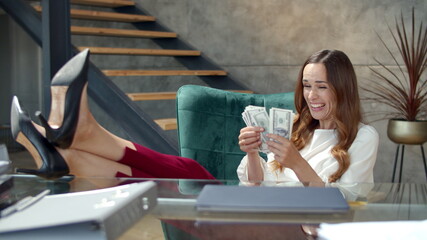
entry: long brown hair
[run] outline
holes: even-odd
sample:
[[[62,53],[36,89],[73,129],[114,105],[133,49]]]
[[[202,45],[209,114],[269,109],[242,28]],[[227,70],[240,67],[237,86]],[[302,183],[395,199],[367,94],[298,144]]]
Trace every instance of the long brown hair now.
[[[339,165],[338,170],[329,177],[328,182],[336,182],[345,172],[349,168],[350,162],[348,151],[356,136],[358,131],[358,125],[362,120],[356,75],[352,63],[344,52],[336,50],[323,50],[314,54],[307,59],[300,70],[295,92],[295,106],[297,114],[293,126],[293,131],[291,140],[298,150],[302,150],[311,139],[314,131],[319,125],[319,121],[312,118],[309,109],[303,95],[303,70],[308,64],[317,63],[323,63],[326,68],[327,74],[327,79],[337,102],[334,117],[338,139],[338,143],[332,148],[331,153],[338,162]]]

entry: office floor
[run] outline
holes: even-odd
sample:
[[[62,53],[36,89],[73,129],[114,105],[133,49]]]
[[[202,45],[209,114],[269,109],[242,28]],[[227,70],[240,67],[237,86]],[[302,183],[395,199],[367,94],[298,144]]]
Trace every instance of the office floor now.
[[[161,224],[159,220],[151,216],[146,216],[139,221],[121,236],[118,240],[138,240],[142,239],[153,240],[164,240],[163,232],[162,229]],[[10,152],[9,157],[12,163],[11,174],[15,168],[35,168],[35,163],[31,156],[27,151],[23,150],[24,151]]]

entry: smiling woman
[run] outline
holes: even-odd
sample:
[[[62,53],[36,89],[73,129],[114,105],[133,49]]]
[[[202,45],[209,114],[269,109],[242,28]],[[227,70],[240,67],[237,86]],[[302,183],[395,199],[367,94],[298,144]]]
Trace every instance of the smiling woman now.
[[[293,126],[294,131],[290,140],[273,134],[266,135],[272,140],[267,143],[270,151],[267,163],[258,155],[258,148],[261,143],[259,134],[265,130],[259,127],[244,127],[239,136],[240,149],[248,154],[243,158],[237,171],[240,180],[253,182],[266,181],[274,181],[327,182],[373,182],[373,169],[376,159],[379,139],[376,131],[373,127],[363,124],[362,120],[356,75],[351,62],[345,53],[337,50],[322,50],[309,57],[302,66],[296,85],[295,96],[296,117]]]

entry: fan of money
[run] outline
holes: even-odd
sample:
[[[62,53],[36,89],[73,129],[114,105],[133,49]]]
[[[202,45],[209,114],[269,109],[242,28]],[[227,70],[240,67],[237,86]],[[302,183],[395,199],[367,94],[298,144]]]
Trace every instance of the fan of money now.
[[[265,107],[249,105],[247,106],[242,114],[242,117],[247,126],[258,126],[264,128],[265,130],[261,135],[261,139],[262,143],[260,149],[261,152],[265,153],[269,153],[269,151],[266,142],[268,139],[265,134],[271,133],[290,139],[292,128],[294,115],[293,111],[288,109],[274,108],[269,108],[269,115]]]

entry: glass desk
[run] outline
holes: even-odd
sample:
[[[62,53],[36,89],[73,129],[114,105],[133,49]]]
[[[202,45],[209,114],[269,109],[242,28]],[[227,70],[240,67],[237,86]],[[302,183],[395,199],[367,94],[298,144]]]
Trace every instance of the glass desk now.
[[[158,191],[158,198],[157,205],[143,220],[143,224],[136,224],[119,239],[140,239],[144,238],[163,239],[163,233],[169,239],[254,239],[263,237],[263,239],[283,239],[287,236],[291,239],[306,239],[310,237],[310,229],[315,228],[321,223],[365,222],[370,221],[392,221],[423,220],[427,219],[427,183],[386,183],[364,184],[349,184],[338,187],[356,192],[361,189],[365,192],[360,195],[351,194],[347,199],[351,209],[346,213],[328,214],[240,213],[198,212],[195,207],[196,198],[205,184],[239,185],[238,181],[177,180],[169,179],[155,179]],[[23,175],[14,175],[14,186],[11,192],[12,196],[18,198],[31,194],[35,194],[46,189],[50,189],[52,194],[57,194],[86,191],[111,187],[135,182],[152,181],[154,179],[118,179],[65,177],[55,180],[45,180],[39,177]],[[153,225],[162,225],[160,232],[152,233]],[[285,188],[295,184],[283,183]]]

